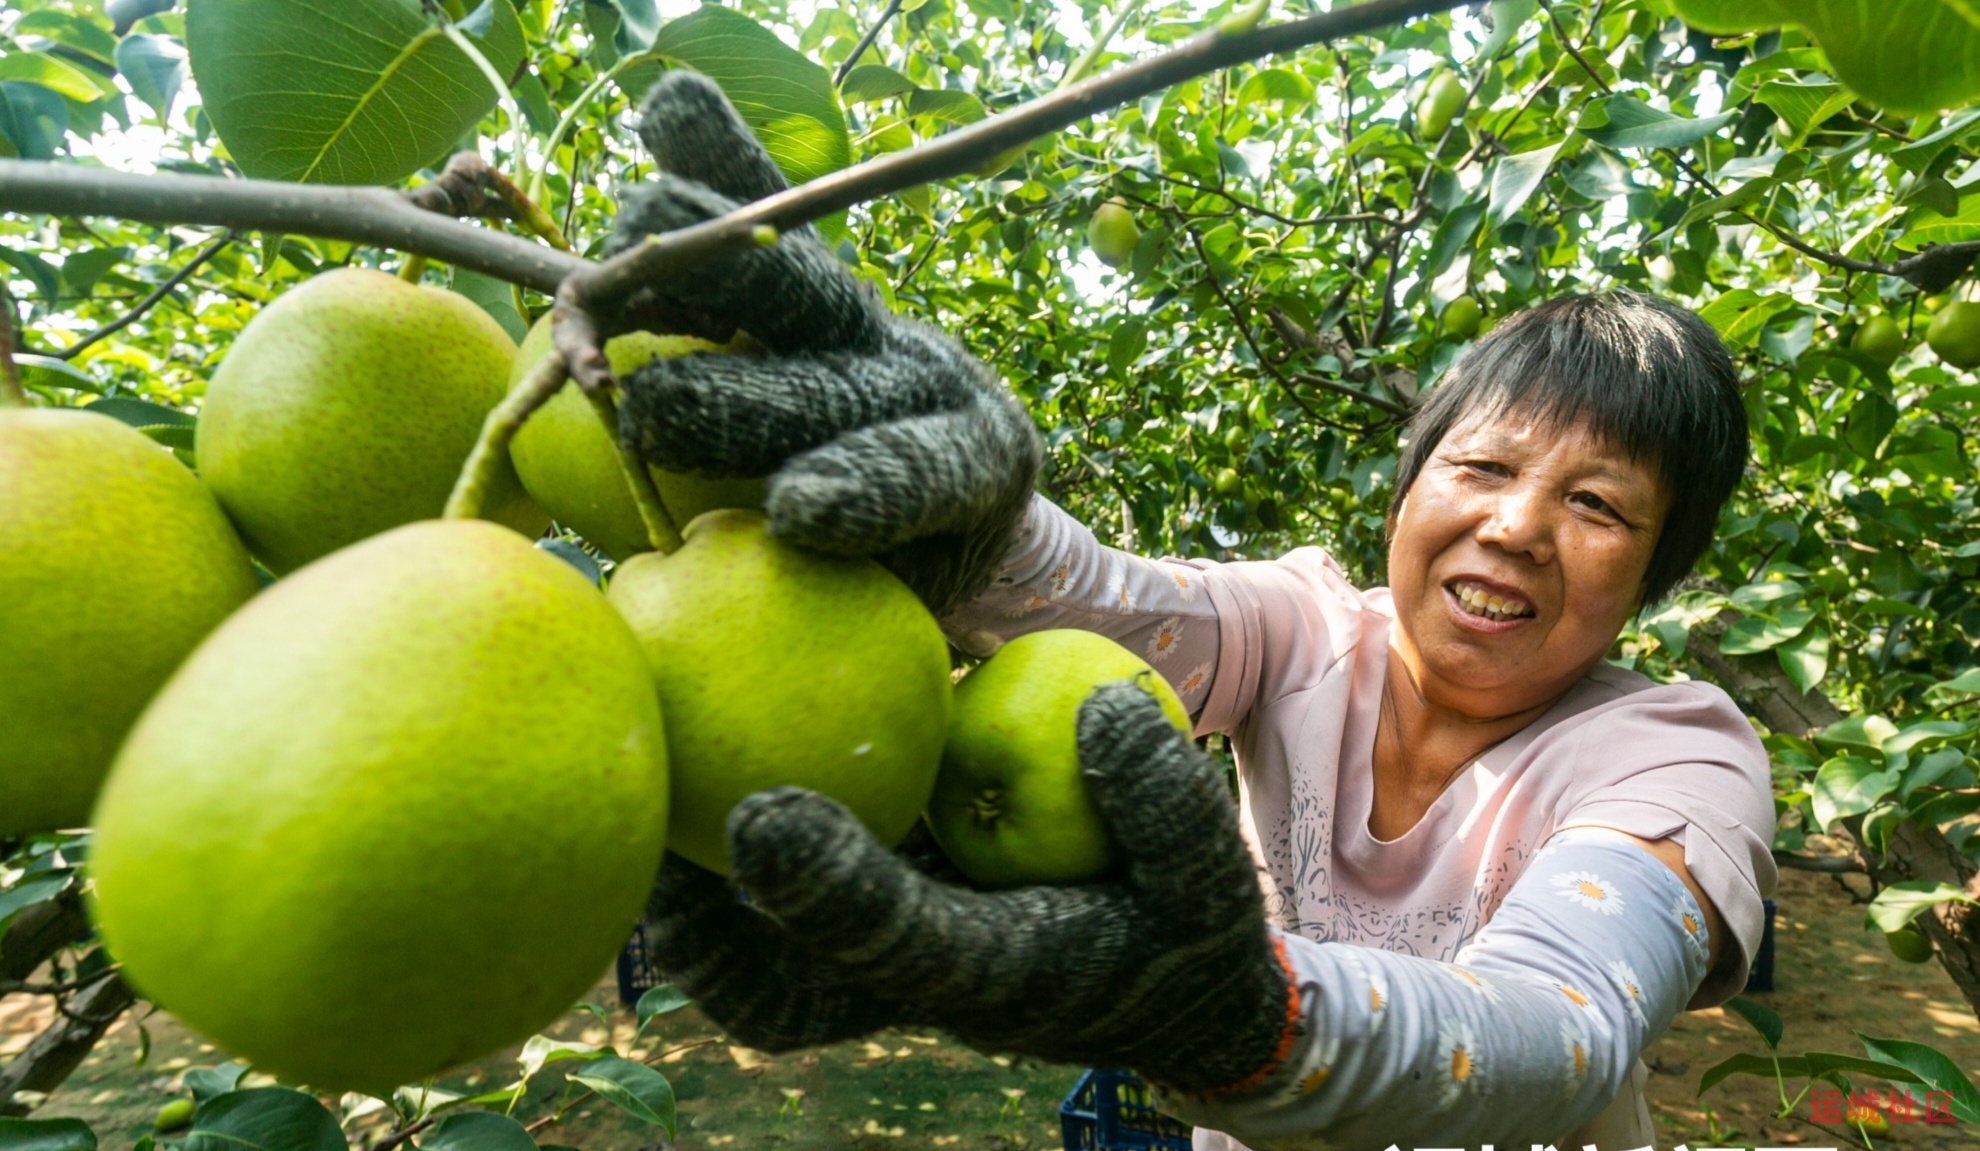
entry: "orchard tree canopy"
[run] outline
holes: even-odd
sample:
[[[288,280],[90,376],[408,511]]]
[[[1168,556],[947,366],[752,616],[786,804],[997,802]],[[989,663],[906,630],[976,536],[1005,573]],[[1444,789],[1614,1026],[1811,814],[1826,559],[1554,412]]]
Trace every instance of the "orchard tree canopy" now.
[[[1389,4],[1407,20],[1181,77],[1037,139],[976,154],[952,176],[823,214],[820,231],[891,306],[953,331],[1021,395],[1049,444],[1048,492],[1111,542],[1143,552],[1256,557],[1318,543],[1367,586],[1384,582],[1384,524],[1405,417],[1482,329],[1531,301],[1622,286],[1682,300],[1713,324],[1737,358],[1755,455],[1694,582],[1644,611],[1611,657],[1654,677],[1712,678],[1760,723],[1775,764],[1782,863],[1864,873],[1879,893],[1869,915],[1886,932],[1915,921],[1971,1004],[1980,1009],[1980,770],[1974,733],[1980,722],[1980,304],[1969,303],[1980,218],[1980,17],[1959,0],[1500,0],[1487,4]],[[329,267],[374,266],[454,287],[520,339],[563,275],[599,253],[619,185],[653,173],[628,124],[643,92],[667,68],[695,68],[718,81],[795,185],[939,142],[1035,99],[1187,43],[1232,42],[1335,5],[1305,2],[1268,15],[1228,0],[873,0],[865,5],[752,0],[697,6],[676,0],[10,0],[0,16],[0,150],[0,248],[20,381],[38,404],[100,406],[196,463],[191,432],[208,379],[249,317],[286,290]],[[136,206],[153,189],[95,194],[113,172],[410,189],[416,207],[489,218],[454,248],[357,242],[304,207]],[[0,868],[0,929],[31,904],[74,897],[75,872],[44,844],[38,863]],[[1088,219],[1109,199],[1132,214],[1132,248],[1105,262],[1088,245]],[[543,271],[500,278],[443,253],[499,243]],[[1947,1091],[1946,1061],[1871,1049],[1867,1059]],[[61,173],[70,208],[26,198],[31,171]],[[353,192],[348,212],[376,214],[380,200]],[[447,170],[456,151],[485,162]]]

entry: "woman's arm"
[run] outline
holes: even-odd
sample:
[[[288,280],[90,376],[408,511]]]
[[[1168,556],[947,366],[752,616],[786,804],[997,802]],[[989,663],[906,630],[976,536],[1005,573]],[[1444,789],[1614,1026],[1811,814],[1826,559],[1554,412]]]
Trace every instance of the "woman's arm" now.
[[[1004,640],[1044,629],[1073,628],[1104,634],[1145,659],[1170,682],[1191,714],[1197,712],[1206,698],[1216,668],[1219,640],[1216,610],[1204,588],[1202,571],[1182,561],[1148,559],[1102,545],[1090,530],[1043,497],[1034,495],[1012,545],[989,588],[945,617],[942,623],[953,643],[972,656],[987,656]]]
[[[1598,1114],[1620,1089],[1643,1046],[1667,1027],[1703,979],[1708,967],[1708,937],[1699,903],[1672,870],[1631,836],[1584,827],[1557,834],[1534,859],[1491,921],[1450,963],[1346,945],[1285,940],[1306,1016],[1297,1048],[1266,1084],[1238,1099],[1168,1095],[1164,1107],[1186,1120],[1261,1146],[1296,1133],[1320,1132],[1346,1146],[1507,1143],[1558,1138]]]

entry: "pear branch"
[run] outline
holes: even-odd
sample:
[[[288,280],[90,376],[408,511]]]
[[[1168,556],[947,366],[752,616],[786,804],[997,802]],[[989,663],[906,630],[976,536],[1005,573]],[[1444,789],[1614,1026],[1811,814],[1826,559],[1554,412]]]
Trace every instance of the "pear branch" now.
[[[75,343],[47,353],[54,358],[64,360],[72,359],[87,348],[138,320],[179,286],[236,237],[230,229],[212,240],[169,277],[122,315],[90,331]]]

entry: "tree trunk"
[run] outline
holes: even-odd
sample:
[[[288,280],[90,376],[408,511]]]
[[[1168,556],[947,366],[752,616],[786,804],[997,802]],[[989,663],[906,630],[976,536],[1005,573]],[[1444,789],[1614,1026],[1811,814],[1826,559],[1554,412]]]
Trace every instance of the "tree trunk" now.
[[[0,1070],[0,1116],[25,1116],[32,1107],[15,1097],[21,1092],[50,1093],[61,1085],[89,1053],[110,1025],[131,1005],[135,997],[127,985],[114,973],[74,995],[54,1021],[20,1054]]]
[[[1770,653],[1729,657],[1718,652],[1719,639],[1739,614],[1727,611],[1695,628],[1686,653],[1744,708],[1775,732],[1803,737],[1846,716],[1820,691],[1804,693],[1795,688]],[[1890,835],[1887,856],[1881,858],[1860,846],[1860,817],[1843,821],[1859,862],[1880,886],[1910,881],[1947,884],[1980,901],[1980,870],[1934,828],[1903,820]],[[1913,921],[1933,942],[1940,962],[1974,1011],[1980,1017],[1980,907],[1945,902]]]

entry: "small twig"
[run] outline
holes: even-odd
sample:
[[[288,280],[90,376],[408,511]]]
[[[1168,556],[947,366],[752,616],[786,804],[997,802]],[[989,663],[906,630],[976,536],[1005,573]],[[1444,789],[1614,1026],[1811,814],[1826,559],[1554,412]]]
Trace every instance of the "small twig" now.
[[[659,492],[645,463],[619,433],[619,420],[613,389],[597,388],[583,391],[603,428],[615,447],[622,470],[647,533],[649,543],[658,551],[669,553],[679,549],[684,541],[679,529]]]
[[[28,407],[28,398],[20,380],[18,367],[14,360],[15,342],[15,323],[14,302],[5,285],[4,280],[0,280],[0,407]]]
[[[1204,274],[1229,313],[1243,340],[1258,362],[1276,379],[1287,394],[1311,419],[1341,431],[1356,432],[1360,430],[1325,416],[1312,406],[1275,362],[1265,355],[1257,343],[1248,316],[1214,271],[1200,235],[1193,229],[1187,229],[1188,234],[1204,268]]]
[[[832,81],[834,89],[841,85],[862,56],[872,44],[886,23],[898,13],[902,6],[902,0],[889,0],[883,10],[857,42],[851,52],[834,73]]]
[[[388,1151],[430,1128],[438,1118],[434,1116],[429,1116],[392,1132],[371,1147],[371,1151]]]
[[[443,511],[443,519],[472,519],[480,516],[485,495],[500,476],[510,443],[528,417],[558,392],[569,377],[563,356],[547,355],[524,376],[489,413]]]
[[[538,1131],[557,1122],[570,1110],[596,1093],[588,1088],[551,1113],[533,1121],[525,1127],[525,1131],[533,1135]],[[677,1046],[656,1054],[642,1061],[644,1065],[649,1066],[672,1055],[707,1046],[722,1041],[724,1037],[718,1035]],[[382,1146],[372,1151],[385,1151]]]
[[[64,360],[72,359],[90,346],[130,325],[148,312],[235,238],[234,234],[230,229],[210,241],[185,264],[120,317],[96,328],[71,345],[48,353],[51,357]]]
[[[477,152],[465,151],[452,155],[440,174],[432,181],[406,193],[407,198],[418,207],[441,214],[462,217],[492,217],[518,221],[539,237],[565,252],[573,250],[550,215]]]
[[[1868,869],[1859,861],[1849,856],[1810,856],[1776,849],[1772,854],[1777,866],[1788,869],[1831,874],[1868,874]]]
[[[119,973],[121,965],[113,964],[88,976],[57,983],[37,983],[21,981],[0,981],[0,995],[15,993],[61,996],[76,993]]]

